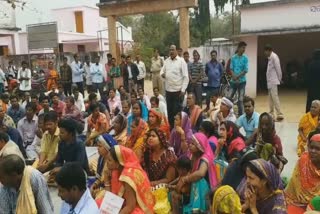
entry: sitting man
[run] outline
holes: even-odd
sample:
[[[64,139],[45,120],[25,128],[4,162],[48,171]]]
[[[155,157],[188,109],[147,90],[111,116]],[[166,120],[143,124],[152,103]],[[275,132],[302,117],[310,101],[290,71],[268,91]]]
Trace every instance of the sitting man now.
[[[65,111],[65,104],[64,102],[60,100],[59,95],[57,93],[53,93],[52,95],[51,93],[52,106],[53,110],[58,113],[58,117],[61,118],[62,118],[63,115],[64,117]]]
[[[4,124],[0,122],[0,132],[2,132],[7,133],[11,141],[12,141],[18,146],[20,151],[23,155],[24,158],[27,158],[26,150],[23,145],[23,141],[21,136],[18,130],[14,128],[7,126]]]
[[[44,118],[44,114],[42,114],[38,116],[38,129],[37,127],[36,134],[34,140],[31,145],[27,147],[26,152],[28,158],[32,160],[34,160],[39,159],[39,158],[41,151],[41,141],[44,131],[45,133]]]
[[[239,128],[243,128],[246,134],[245,137],[248,145],[252,144],[254,139],[254,136],[258,129],[259,121],[260,114],[255,111],[254,112],[254,107],[255,103],[253,99],[249,97],[245,97],[243,102],[244,104],[244,111],[245,113],[238,118],[236,122],[236,123]]]
[[[121,113],[128,118],[130,116],[131,112],[131,102],[128,100],[123,100],[121,103],[122,108],[122,112]]]
[[[151,108],[151,106],[149,98],[144,92],[144,89],[143,88],[139,88],[138,91],[138,98],[140,101],[141,102],[148,108],[149,111]]]
[[[73,87],[73,92],[72,96],[73,96],[75,101],[75,105],[78,107],[81,112],[85,112],[86,111],[84,102],[84,98],[82,94],[79,91],[78,87],[76,86]]]
[[[187,97],[187,106],[184,110],[188,115],[190,119],[191,125],[192,130],[194,133],[199,131],[200,127],[200,125],[202,122],[203,121],[202,110],[200,106],[196,105],[196,98],[195,94],[191,93],[189,93]]]
[[[36,106],[35,104],[30,102],[26,106],[26,116],[24,117],[18,122],[17,127],[18,130],[23,140],[24,146],[26,148],[30,145],[31,145],[34,140],[38,126],[38,117],[35,115],[36,111]]]
[[[39,171],[43,173],[48,171],[52,168],[57,155],[58,149],[58,144],[60,141],[60,136],[59,138],[60,131],[58,127],[58,116],[56,112],[52,111],[51,111],[47,114],[45,114],[44,119],[44,123],[46,128],[46,132],[43,134],[41,142],[41,150],[40,155],[39,162],[34,164],[37,168]]]
[[[160,93],[159,88],[157,87],[155,87],[153,88],[154,96],[158,98],[160,102],[164,102],[166,105],[166,101],[163,95],[161,94]]]
[[[62,200],[64,201],[62,205],[60,213],[63,214],[75,213],[78,214],[93,214],[100,213],[96,203],[92,197],[89,190],[86,186],[86,174],[80,164],[76,163],[66,163],[61,169],[56,176],[55,180],[58,186],[58,193]]]
[[[68,97],[66,97],[65,102],[66,106],[65,111],[65,116],[64,114],[63,118],[69,118],[74,120],[82,124],[84,124],[83,116],[79,108],[75,105],[75,101],[74,97],[70,96]]]
[[[40,110],[38,115],[45,114],[43,113],[48,113],[49,111],[53,111],[53,108],[50,107],[50,98],[47,96],[45,96],[41,98],[41,101],[42,109]]]
[[[44,177],[39,171],[35,169],[30,166],[26,166],[23,160],[18,156],[13,154],[7,156],[0,159],[0,181],[3,185],[0,189],[0,213],[5,214],[10,214],[14,213],[19,214],[35,213],[48,214],[52,214],[54,211],[53,203],[52,203],[46,182]]]
[[[24,158],[19,148],[14,142],[10,140],[8,134],[3,132],[0,132],[0,158],[2,158],[11,154],[13,154],[17,155],[24,160]]]
[[[55,168],[50,172],[50,178],[54,178],[56,174],[60,171],[62,166],[66,163],[71,162],[78,162],[87,173],[89,172],[89,168],[87,155],[86,152],[85,145],[79,138],[78,139],[76,134],[77,130],[77,125],[76,125],[74,120],[68,119],[63,119],[59,121],[60,137],[60,142],[58,146],[58,152],[55,164]]]
[[[23,118],[25,115],[25,110],[19,103],[18,97],[14,95],[13,94],[10,98],[11,107],[8,109],[7,113],[13,120],[15,124],[17,124],[19,120]]]
[[[105,114],[108,121],[110,121],[110,117],[109,110],[110,112],[109,106],[107,106],[100,102],[98,102],[98,99],[97,94],[93,93],[92,92],[89,96],[89,100],[88,105],[87,114],[89,115],[93,113],[90,107],[93,104],[97,104],[99,107],[99,111],[104,114]]]
[[[1,122],[8,127],[11,127],[16,128],[16,126],[12,118],[7,114],[6,113],[6,112],[3,107],[3,106],[0,105],[0,122]]]
[[[39,113],[42,109],[42,107],[39,103],[39,99],[37,95],[36,94],[32,94],[31,97],[31,102],[35,104],[36,106],[36,114],[40,114]]]

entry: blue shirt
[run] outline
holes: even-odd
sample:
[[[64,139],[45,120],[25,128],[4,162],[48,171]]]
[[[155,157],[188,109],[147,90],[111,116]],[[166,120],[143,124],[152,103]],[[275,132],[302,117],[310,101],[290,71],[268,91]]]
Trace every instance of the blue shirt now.
[[[68,204],[65,202],[63,202],[61,209],[61,214],[99,214],[100,212],[95,201],[93,199],[90,193],[90,191],[91,190],[87,189],[82,196],[75,207],[73,209],[70,204]]]
[[[61,141],[58,146],[58,150],[56,162],[56,166],[62,166],[65,164],[63,163],[72,162],[78,162],[82,166],[85,171],[89,172],[88,160],[84,143],[78,137],[75,142],[71,143],[68,143]]]
[[[220,87],[220,83],[223,72],[223,68],[221,64],[217,62],[216,62],[211,61],[206,64],[205,72],[208,78],[208,87],[212,87],[216,88]]]
[[[241,115],[237,120],[236,123],[238,127],[243,127],[246,133],[246,139],[248,139],[253,134],[254,130],[258,128],[260,114],[256,112],[253,112],[252,116],[248,121],[246,114]]]
[[[92,80],[92,83],[102,83],[104,78],[104,70],[102,64],[98,64],[98,66],[96,63],[92,64],[91,63],[90,72]]]
[[[22,119],[25,115],[25,111],[19,104],[19,109],[15,109],[11,106],[7,111],[7,114],[12,118],[16,125],[18,123],[20,119]]]
[[[33,194],[34,194],[35,204],[37,209],[37,213],[46,214],[50,214],[54,213],[54,208],[49,192],[46,180],[43,176],[38,170],[34,169],[33,169],[30,176],[30,182]],[[17,191],[15,188],[5,187],[7,186],[2,186],[0,189],[0,213],[3,214],[12,214],[16,213],[16,208],[18,197],[20,192],[20,190]],[[21,190],[21,191],[25,191],[26,190]]]
[[[235,54],[231,59],[230,69],[232,70],[235,75],[239,75],[241,72],[245,71],[247,74],[248,70],[248,59],[247,55],[243,54],[244,55],[240,56],[237,54]],[[240,83],[246,82],[246,77],[245,75],[240,78]],[[234,82],[232,79],[231,82]]]
[[[84,68],[85,67],[81,66],[81,62],[79,60],[77,64],[74,60],[71,64],[72,74],[72,82],[74,83],[83,82],[83,78]]]

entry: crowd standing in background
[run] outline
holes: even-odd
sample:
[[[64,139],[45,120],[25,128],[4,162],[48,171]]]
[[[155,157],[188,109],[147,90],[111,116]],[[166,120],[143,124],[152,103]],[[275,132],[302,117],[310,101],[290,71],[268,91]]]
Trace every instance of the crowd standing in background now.
[[[246,95],[245,91],[250,62],[245,54],[246,43],[240,41],[237,51],[229,60],[229,70],[217,60],[219,52],[211,50],[211,60],[204,65],[196,49],[192,54],[193,60],[189,60],[189,53],[171,44],[168,58],[164,60],[155,48],[153,58],[143,60],[138,53],[133,63],[131,55],[122,55],[119,65],[111,54],[107,55],[107,63],[103,66],[98,55],[92,59],[87,55],[82,63],[78,54],[74,55],[71,64],[65,56],[62,64],[57,71],[53,62],[49,62],[46,74],[33,74],[25,61],[18,70],[10,61],[8,68],[0,71],[0,213],[31,213],[52,214],[56,208],[51,199],[48,186],[58,189],[58,195],[63,201],[60,213],[94,214],[103,209],[110,192],[123,199],[124,203],[120,207],[120,213],[186,213],[238,214],[243,213],[274,214],[320,212],[320,119],[320,101],[315,98],[315,83],[308,92],[307,113],[302,116],[298,129],[297,152],[299,159],[288,183],[279,176],[288,162],[283,153],[283,144],[276,132],[275,122],[283,119],[277,88],[283,82],[279,58],[269,45],[265,47],[265,54],[268,59],[266,76],[269,95],[270,113],[255,111],[255,101]],[[146,60],[151,60],[153,94],[145,94]],[[224,94],[221,90],[223,79],[230,77],[231,94]],[[45,86],[43,90],[31,90],[41,76]],[[318,52],[310,66],[312,71],[317,68]],[[91,154],[92,149],[97,149],[97,153]],[[206,79],[207,87],[202,86]],[[202,96],[203,92],[207,93],[206,98]],[[5,86],[8,81],[7,93]]]

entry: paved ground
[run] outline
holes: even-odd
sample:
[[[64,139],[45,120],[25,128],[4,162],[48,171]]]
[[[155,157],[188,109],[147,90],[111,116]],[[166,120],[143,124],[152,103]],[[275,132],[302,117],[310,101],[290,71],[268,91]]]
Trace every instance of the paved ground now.
[[[282,176],[290,177],[296,162],[298,158],[296,154],[297,134],[298,134],[297,130],[298,122],[300,118],[303,114],[305,110],[306,97],[306,93],[303,91],[298,91],[280,90],[279,94],[283,112],[285,116],[285,120],[281,122],[277,122],[276,125],[277,134],[280,136],[284,150],[284,156],[288,159],[288,163],[285,167],[283,173],[282,171]],[[255,99],[256,105],[256,110],[261,113],[267,111],[265,112],[269,112],[267,94],[262,93]],[[59,213],[61,202],[60,198],[57,195],[57,191],[54,189],[49,189],[55,206],[55,213]],[[153,94],[152,91],[152,86],[150,81],[145,81],[146,92],[149,96]]]

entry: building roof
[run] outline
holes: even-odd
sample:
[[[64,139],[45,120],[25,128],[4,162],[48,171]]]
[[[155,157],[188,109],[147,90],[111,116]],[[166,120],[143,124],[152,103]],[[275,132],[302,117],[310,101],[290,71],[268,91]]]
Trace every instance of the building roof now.
[[[67,10],[72,9],[77,9],[88,8],[97,10],[100,8],[93,6],[83,5],[79,5],[79,6],[63,7],[50,9],[53,11]]]
[[[302,2],[319,2],[315,0],[276,0],[278,1],[273,1],[265,2],[255,3],[243,5],[239,6],[240,10],[243,9],[259,8],[269,6],[275,6],[279,5],[290,4]]]

